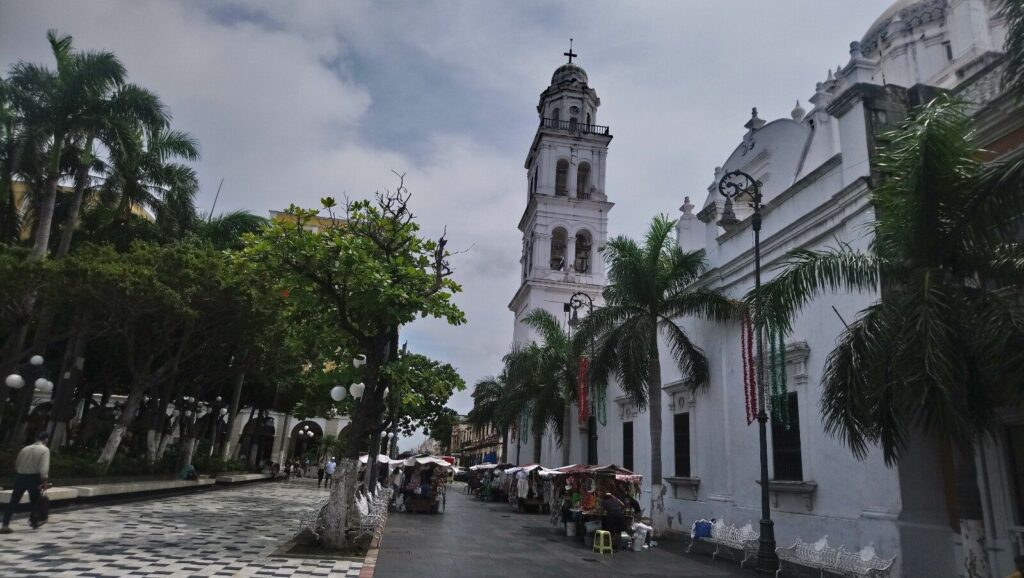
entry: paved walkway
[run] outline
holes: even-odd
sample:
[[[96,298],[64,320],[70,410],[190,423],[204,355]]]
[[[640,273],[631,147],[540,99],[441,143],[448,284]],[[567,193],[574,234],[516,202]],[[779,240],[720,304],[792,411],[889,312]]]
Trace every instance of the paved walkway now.
[[[361,564],[343,561],[291,559],[271,557],[272,552],[294,535],[300,513],[327,492],[317,489],[314,484],[298,482],[266,482],[181,496],[116,505],[52,511],[50,523],[35,532],[30,529],[25,515],[16,516],[12,526],[16,533],[0,536],[0,576],[93,577],[153,576],[167,577],[218,576],[331,577],[358,576]]]
[[[639,552],[617,552],[611,555],[594,554],[575,538],[564,537],[564,532],[551,526],[548,515],[515,513],[506,503],[485,503],[464,495],[461,484],[449,487],[446,512],[438,515],[394,513],[389,518],[377,560],[375,578],[406,578],[417,576],[528,577],[532,578],[582,576],[654,576],[736,578],[741,577],[752,578],[755,574],[740,570],[736,563],[725,561],[713,562],[708,555],[682,555],[682,544],[665,544]]]

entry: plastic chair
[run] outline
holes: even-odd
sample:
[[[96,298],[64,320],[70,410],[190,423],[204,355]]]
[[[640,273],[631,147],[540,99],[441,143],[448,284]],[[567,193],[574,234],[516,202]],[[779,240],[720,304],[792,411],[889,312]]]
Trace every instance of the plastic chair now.
[[[605,553],[612,554],[613,551],[611,533],[606,530],[599,530],[595,532],[593,546],[593,550],[602,554]]]

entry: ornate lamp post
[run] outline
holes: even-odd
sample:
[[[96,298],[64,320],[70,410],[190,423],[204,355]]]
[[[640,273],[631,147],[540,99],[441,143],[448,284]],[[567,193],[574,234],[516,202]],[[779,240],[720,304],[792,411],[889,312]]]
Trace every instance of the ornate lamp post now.
[[[778,567],[778,559],[775,550],[774,524],[771,519],[768,465],[767,434],[767,416],[765,400],[764,367],[763,327],[759,320],[755,320],[756,360],[756,379],[758,395],[758,407],[757,416],[759,439],[761,502],[762,517],[760,521],[760,538],[757,559],[759,573],[774,573]],[[761,207],[761,183],[745,172],[738,170],[726,172],[718,183],[718,191],[726,200],[726,209],[719,224],[727,228],[740,222],[731,210],[733,202],[741,196],[749,197],[749,201],[753,211],[751,221],[754,239],[755,292],[761,285],[760,231],[762,222]]]
[[[564,312],[571,312],[568,324],[570,332],[578,326],[579,322],[578,310],[586,305],[588,316],[594,312],[594,301],[588,294],[581,292],[575,292],[564,306]],[[593,465],[598,464],[597,447],[598,436],[597,431],[597,421],[594,409],[592,406],[587,422],[588,441],[587,450],[587,463]],[[588,389],[593,389],[592,371],[588,366]],[[589,343],[590,357],[592,361],[594,345],[592,336]],[[593,407],[594,392],[590,390],[590,402]]]

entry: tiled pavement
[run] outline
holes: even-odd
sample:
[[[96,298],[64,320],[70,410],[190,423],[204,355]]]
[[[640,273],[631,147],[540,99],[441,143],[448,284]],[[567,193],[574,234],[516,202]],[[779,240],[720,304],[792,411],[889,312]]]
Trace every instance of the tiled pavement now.
[[[187,495],[115,505],[52,511],[50,523],[32,532],[24,515],[17,516],[12,524],[15,534],[0,535],[0,576],[93,577],[154,576],[173,578],[198,576],[248,577],[254,576],[293,577],[354,577],[359,575],[361,563],[271,557],[273,551],[295,534],[300,513],[325,493],[313,484],[292,481],[260,483]]]
[[[684,555],[680,541],[668,543],[640,552],[617,552],[610,555],[594,554],[575,538],[565,537],[560,526],[556,529],[549,525],[549,515],[515,513],[506,503],[485,503],[464,495],[459,484],[448,488],[446,513],[434,515],[400,513],[389,516],[376,565],[375,578],[397,578],[445,576],[557,578],[618,576],[752,578],[756,574],[741,570],[735,562],[720,560],[714,563],[707,554]]]

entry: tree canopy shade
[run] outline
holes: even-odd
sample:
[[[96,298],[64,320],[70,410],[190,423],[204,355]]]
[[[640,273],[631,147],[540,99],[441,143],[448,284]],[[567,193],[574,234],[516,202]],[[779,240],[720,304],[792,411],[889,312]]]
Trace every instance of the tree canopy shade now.
[[[647,407],[650,421],[652,504],[652,518],[658,526],[665,522],[659,517],[663,510],[660,494],[662,480],[661,447],[662,427],[660,395],[662,383],[658,336],[663,336],[669,344],[672,358],[692,390],[699,391],[709,386],[707,361],[700,347],[692,342],[675,320],[690,316],[719,321],[733,319],[736,309],[735,304],[716,291],[695,286],[706,266],[703,251],[686,252],[679,247],[673,236],[675,221],[659,215],[652,222],[642,244],[622,236],[610,240],[603,250],[608,267],[609,283],[603,293],[605,304],[583,320],[578,336],[582,343],[594,338],[596,345],[591,367],[596,379],[602,381],[613,375],[625,393],[641,408]]]
[[[919,426],[969,448],[981,436],[994,433],[997,407],[1024,402],[1024,311],[1018,290],[1024,278],[1024,245],[1020,243],[1019,220],[1024,211],[1024,160],[982,165],[970,138],[969,121],[959,104],[944,96],[920,108],[884,139],[877,164],[881,177],[871,199],[877,213],[869,250],[862,252],[843,245],[826,251],[799,250],[790,254],[777,277],[749,296],[756,316],[766,324],[788,330],[793,315],[823,291],[871,292],[881,295],[842,334],[824,369],[821,409],[827,431],[840,437],[858,457],[865,457],[871,445],[880,445],[888,464],[899,459],[912,429]]]

